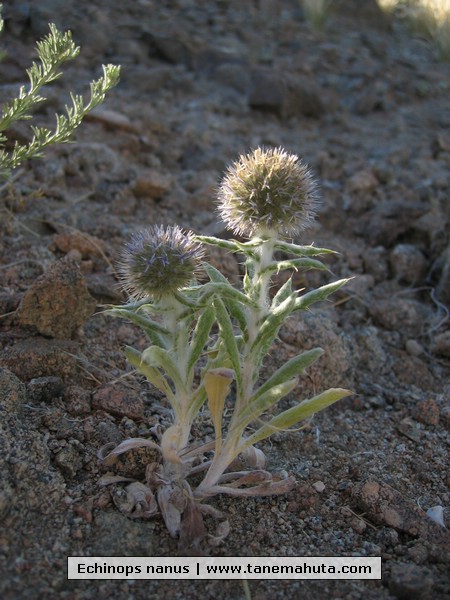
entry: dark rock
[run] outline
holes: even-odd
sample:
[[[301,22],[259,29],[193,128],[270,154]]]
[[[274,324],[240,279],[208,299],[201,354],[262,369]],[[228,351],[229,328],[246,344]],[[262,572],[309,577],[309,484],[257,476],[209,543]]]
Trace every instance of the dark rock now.
[[[387,280],[389,275],[388,258],[387,250],[382,246],[378,246],[376,247],[368,248],[364,253],[363,258],[365,271],[374,276],[376,282],[384,281]]]
[[[143,521],[136,523],[116,511],[107,512],[102,510],[95,516],[94,523],[92,541],[93,554],[97,556],[151,556],[157,551],[158,541],[154,539],[153,524]]]
[[[68,339],[73,338],[85,321],[95,310],[96,302],[89,294],[83,277],[76,262],[67,257],[56,262],[41,276],[35,281],[25,294],[19,308],[19,321],[22,326],[31,326],[43,335],[55,338]]]
[[[438,284],[436,290],[436,294],[439,300],[444,303],[450,306],[450,245],[443,254],[442,261],[442,269]]]
[[[172,64],[182,64],[190,68],[193,66],[194,49],[189,43],[177,38],[148,31],[143,33],[142,39],[148,48],[148,52],[150,57]]]
[[[283,118],[302,115],[308,117],[318,118],[326,111],[322,99],[322,95],[316,83],[305,77],[287,77],[267,68],[254,68],[251,72],[251,83],[248,103],[251,108],[274,113]]]
[[[421,334],[424,322],[429,315],[426,307],[422,304],[414,300],[398,297],[378,300],[370,305],[369,310],[376,324],[388,330],[397,330],[401,329],[404,334],[413,337]]]
[[[61,469],[63,475],[71,479],[74,477],[81,468],[83,463],[82,458],[80,454],[74,446],[74,445],[69,443],[63,448],[55,455],[54,460],[55,464]]]
[[[450,331],[445,331],[445,332],[435,335],[432,340],[431,347],[431,351],[435,354],[450,357]]]
[[[91,394],[89,391],[77,386],[69,386],[64,393],[64,403],[69,413],[74,416],[79,416],[91,413]]]
[[[427,598],[432,598],[433,578],[429,570],[423,567],[420,567],[414,564],[399,563],[392,566],[390,575],[388,579],[388,586],[390,591],[398,600],[423,600]]]
[[[28,398],[33,402],[48,402],[62,395],[64,385],[62,379],[56,376],[43,377],[33,378],[27,385]]]
[[[405,201],[395,201],[391,200],[378,205],[366,215],[361,216],[361,232],[366,238],[369,245],[373,246],[382,245],[386,247],[390,247],[397,242],[399,237],[413,226],[416,220],[423,215],[426,210],[425,206],[418,202],[411,201],[405,211]]]

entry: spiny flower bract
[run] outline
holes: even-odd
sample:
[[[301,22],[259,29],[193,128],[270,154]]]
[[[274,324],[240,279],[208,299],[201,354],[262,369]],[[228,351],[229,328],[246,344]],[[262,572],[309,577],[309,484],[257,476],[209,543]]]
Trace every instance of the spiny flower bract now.
[[[258,148],[246,155],[242,155],[228,169],[219,187],[218,196],[220,213],[227,226],[237,234],[249,237],[268,232],[272,232],[278,235],[293,236],[308,226],[315,216],[318,202],[316,185],[309,170],[296,155],[288,153],[281,148]]]
[[[177,226],[165,226],[159,225],[132,234],[130,241],[126,244],[122,254],[122,258],[119,268],[119,274],[122,285],[131,298],[138,300],[145,298],[159,298],[165,295],[169,295],[186,286],[194,279],[199,270],[204,254],[201,244],[195,241],[194,236],[191,232],[185,232]]]

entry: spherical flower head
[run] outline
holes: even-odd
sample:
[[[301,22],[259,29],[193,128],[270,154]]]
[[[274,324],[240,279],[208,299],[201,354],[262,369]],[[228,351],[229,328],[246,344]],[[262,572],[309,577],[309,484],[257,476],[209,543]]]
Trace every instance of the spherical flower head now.
[[[196,242],[194,236],[191,232],[185,232],[177,226],[161,226],[152,226],[147,229],[133,234],[130,240],[125,246],[119,268],[120,279],[124,288],[131,298],[138,300],[146,298],[159,299],[164,296],[172,295],[178,290],[188,285],[191,280],[195,278],[198,273],[204,254],[200,243]]]
[[[228,169],[220,185],[218,193],[219,209],[222,218],[230,229],[239,235],[248,236],[268,234],[293,237],[309,225],[315,216],[318,204],[317,187],[308,169],[295,154],[288,154],[283,148],[257,149],[246,155],[242,155]]]

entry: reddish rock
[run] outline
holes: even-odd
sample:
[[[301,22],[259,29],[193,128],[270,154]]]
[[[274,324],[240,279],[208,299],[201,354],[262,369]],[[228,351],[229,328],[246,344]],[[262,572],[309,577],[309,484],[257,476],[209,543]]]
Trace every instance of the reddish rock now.
[[[92,257],[101,257],[104,252],[104,243],[100,238],[76,231],[75,232],[61,233],[55,236],[48,248],[53,252],[58,251],[67,254],[71,251],[76,249],[80,253],[82,258],[85,259]]]
[[[54,338],[67,339],[73,338],[85,321],[95,311],[96,303],[87,290],[85,281],[76,262],[68,258],[64,258],[52,264],[48,270],[34,282],[24,295],[18,311],[19,321],[22,326],[30,326],[37,330],[40,334]]]
[[[64,397],[64,403],[70,415],[77,416],[84,415],[90,413],[91,409],[91,394],[89,391],[77,386],[70,386],[65,390]]]
[[[169,176],[163,174],[155,170],[147,172],[144,176],[139,176],[134,185],[134,193],[137,198],[150,198],[156,200],[160,199],[165,193],[169,191],[172,186],[172,182]]]
[[[424,424],[429,425],[438,425],[439,421],[440,415],[439,407],[433,399],[427,399],[420,402],[414,407],[412,415],[416,420]]]
[[[449,532],[432,521],[424,511],[418,507],[416,503],[406,498],[399,492],[385,483],[368,480],[355,488],[352,495],[354,503],[358,510],[363,511],[366,519],[376,524],[391,527],[398,531],[414,537],[419,537],[428,541],[431,545],[430,552],[441,561],[446,562],[450,559],[450,536]]]
[[[78,349],[78,344],[74,342],[62,340],[52,340],[40,337],[34,337],[19,342],[9,349],[5,356],[1,357],[1,361],[20,378],[26,381],[37,377],[56,376],[63,378],[73,375],[76,368],[76,360],[75,355]]]
[[[126,416],[132,419],[143,419],[144,405],[142,400],[134,395],[134,392],[130,390],[117,385],[108,384],[100,388],[94,393],[92,403],[93,408],[99,410],[103,410],[117,416],[121,417]]]

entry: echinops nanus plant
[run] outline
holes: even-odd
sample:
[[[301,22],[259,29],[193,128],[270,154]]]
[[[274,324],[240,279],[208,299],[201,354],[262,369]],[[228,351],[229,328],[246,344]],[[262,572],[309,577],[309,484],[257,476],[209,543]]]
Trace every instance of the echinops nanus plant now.
[[[184,231],[177,226],[154,226],[133,235],[125,247],[120,265],[120,279],[132,302],[107,311],[115,316],[127,318],[145,331],[150,344],[143,352],[130,347],[124,348],[128,362],[164,395],[171,407],[172,423],[164,432],[156,427],[153,439],[135,438],[127,440],[111,450],[110,444],[99,454],[106,466],[112,465],[119,455],[135,448],[150,447],[155,451],[155,460],[146,466],[145,481],[133,482],[120,476],[106,475],[100,480],[103,485],[125,481],[133,509],[131,517],[148,517],[161,513],[171,535],[187,544],[198,543],[206,534],[202,515],[207,514],[223,520],[211,542],[218,543],[228,534],[229,525],[222,513],[204,502],[219,493],[234,496],[261,496],[287,493],[296,484],[292,477],[274,476],[265,469],[265,454],[254,445],[272,435],[306,421],[316,413],[352,392],[334,387],[280,412],[276,408],[281,399],[296,390],[301,376],[323,353],[322,348],[313,348],[289,360],[264,381],[259,377],[263,362],[281,326],[292,313],[306,309],[339,289],[348,280],[342,279],[300,295],[289,278],[270,299],[269,292],[274,275],[282,270],[327,269],[317,258],[333,251],[311,245],[301,246],[287,239],[299,234],[314,218],[317,207],[317,187],[308,169],[295,155],[280,149],[258,148],[231,164],[218,189],[218,209],[227,227],[249,241],[225,240]],[[236,289],[222,273],[205,260],[204,245],[216,246],[243,256],[245,271],[241,289]],[[215,435],[197,440],[193,434],[193,423],[207,406]],[[199,284],[197,277],[202,270],[207,281]],[[224,410],[229,396],[232,400],[232,409]],[[275,252],[290,258],[276,259]]]

